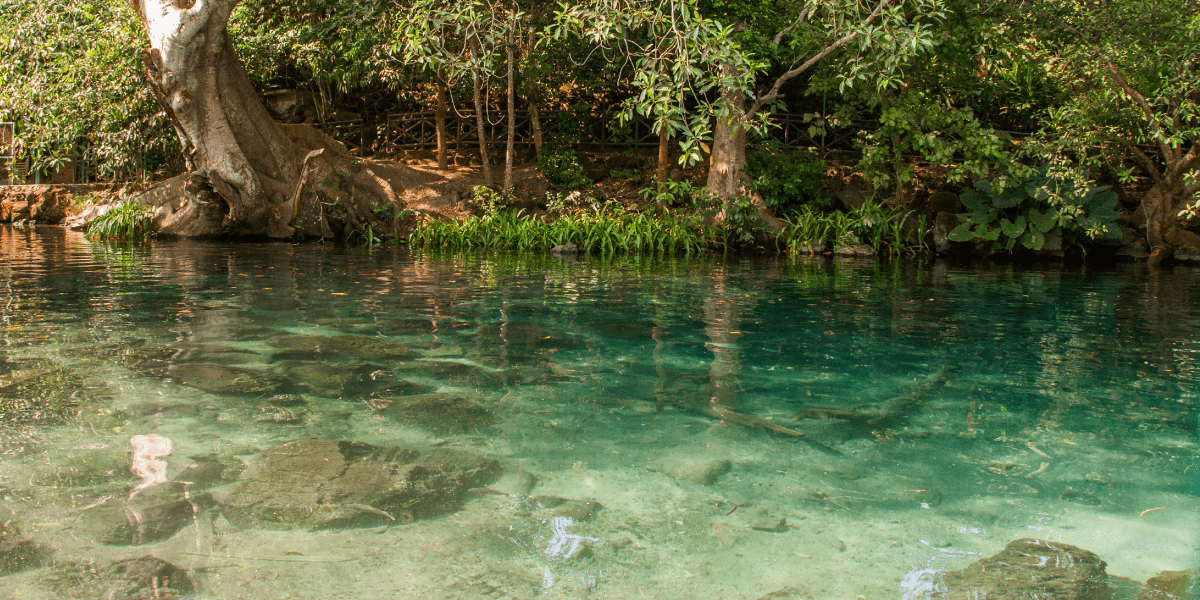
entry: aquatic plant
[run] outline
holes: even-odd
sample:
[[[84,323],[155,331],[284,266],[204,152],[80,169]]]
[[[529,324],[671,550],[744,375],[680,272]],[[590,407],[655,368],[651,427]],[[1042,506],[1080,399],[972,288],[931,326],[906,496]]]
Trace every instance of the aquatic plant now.
[[[128,241],[143,240],[151,236],[153,232],[153,209],[130,200],[126,200],[119,203],[91,222],[85,235],[89,241],[106,240]]]

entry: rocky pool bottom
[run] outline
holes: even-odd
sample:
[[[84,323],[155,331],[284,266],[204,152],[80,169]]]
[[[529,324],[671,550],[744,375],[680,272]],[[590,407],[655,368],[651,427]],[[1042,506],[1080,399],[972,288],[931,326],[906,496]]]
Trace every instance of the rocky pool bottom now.
[[[128,449],[84,442],[57,472],[75,480],[97,479],[90,487],[44,486],[24,503],[33,505],[0,526],[0,586],[6,598],[631,598],[702,597],[775,599],[828,598],[1018,598],[1162,600],[1197,597],[1196,569],[1145,571],[1171,562],[1168,551],[1190,542],[1170,525],[1196,515],[1107,516],[1062,500],[1037,503],[1024,519],[1009,501],[951,500],[928,490],[879,490],[875,494],[913,498],[889,509],[878,496],[831,487],[840,460],[801,476],[748,477],[745,453],[768,450],[751,438],[677,451],[641,469],[593,469],[577,464],[563,472],[534,472],[457,439],[413,448],[316,439],[286,441],[245,457],[227,454],[180,456],[169,438],[151,434],[134,436]],[[46,477],[46,465],[27,465],[23,472],[6,469],[5,479]]]
[[[1110,272],[1051,270],[970,271],[941,264],[687,260],[567,261],[513,257],[419,257],[279,245],[160,244],[140,251],[90,245],[72,236],[0,229],[2,333],[0,362],[0,598],[739,598],[764,599],[1017,597],[1141,599],[1194,596],[1200,520],[1196,405],[1199,273],[1183,268],[1149,274],[1140,265]]]

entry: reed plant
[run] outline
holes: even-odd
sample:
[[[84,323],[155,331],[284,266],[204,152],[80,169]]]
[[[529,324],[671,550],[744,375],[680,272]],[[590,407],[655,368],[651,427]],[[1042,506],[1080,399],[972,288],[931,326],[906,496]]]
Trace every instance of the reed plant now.
[[[93,220],[89,225],[85,235],[86,239],[93,241],[105,240],[114,241],[138,241],[145,240],[153,234],[153,208],[129,200],[125,200],[115,205],[102,215]]]

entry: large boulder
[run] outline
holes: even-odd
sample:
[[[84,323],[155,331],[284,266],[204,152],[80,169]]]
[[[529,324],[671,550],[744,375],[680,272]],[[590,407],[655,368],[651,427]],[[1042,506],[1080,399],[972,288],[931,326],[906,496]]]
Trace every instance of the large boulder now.
[[[395,447],[380,447],[354,442],[306,439],[288,442],[266,450],[255,458],[230,489],[214,493],[223,513],[235,526],[248,527],[326,529],[382,525],[449,513],[458,508],[470,489],[485,486],[499,476],[501,469],[496,461],[461,451],[449,450],[418,451]]]
[[[1056,600],[1109,600],[1112,594],[1105,568],[1107,564],[1092,552],[1066,544],[1026,538],[1013,541],[1001,552],[989,558],[981,560],[961,570],[946,573],[943,580],[946,592],[942,597],[950,600],[982,598],[993,600],[1036,598],[1052,598]]]

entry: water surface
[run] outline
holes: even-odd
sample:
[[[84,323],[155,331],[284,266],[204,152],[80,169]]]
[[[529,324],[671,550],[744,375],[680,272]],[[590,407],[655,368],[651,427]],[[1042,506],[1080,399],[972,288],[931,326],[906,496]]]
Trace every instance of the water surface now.
[[[201,598],[761,598],[925,598],[919,587],[1027,537],[1079,546],[1101,556],[1109,574],[1142,582],[1160,572],[1197,566],[1197,380],[1200,268],[1177,266],[1151,273],[1143,265],[964,268],[942,262],[628,257],[606,260],[495,255],[441,256],[312,245],[157,242],[140,249],[92,243],[56,228],[0,229],[0,296],[4,344],[0,351],[0,512],[26,542],[31,568],[0,578],[0,596],[8,598],[137,597],[153,594],[124,559],[154,557],[188,585],[159,584]],[[313,439],[356,442],[423,453],[458,452],[501,468],[472,492],[459,490],[434,512],[396,513],[346,500],[306,509],[337,516],[331,527],[241,520],[226,504],[244,470],[284,443]],[[134,498],[160,481],[184,482],[183,524],[149,544],[119,536],[143,515]],[[215,464],[227,470],[202,483],[199,474]]]

